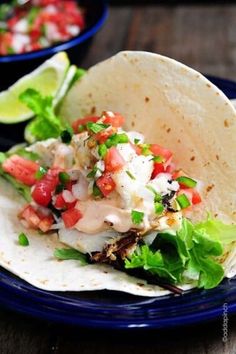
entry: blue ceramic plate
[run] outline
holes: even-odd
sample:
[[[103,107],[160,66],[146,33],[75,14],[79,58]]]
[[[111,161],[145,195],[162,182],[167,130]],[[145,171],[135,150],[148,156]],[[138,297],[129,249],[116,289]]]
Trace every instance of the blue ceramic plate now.
[[[176,326],[192,324],[209,320],[219,317],[226,311],[230,314],[236,313],[236,279],[224,280],[217,288],[210,290],[197,290],[186,292],[184,295],[178,296],[169,295],[161,298],[153,298],[139,297],[117,292],[104,291],[73,293],[65,293],[49,292],[37,289],[11,274],[3,269],[0,269],[0,303],[7,307],[26,314],[45,319],[62,323],[90,327],[113,329],[144,328],[168,328]],[[208,78],[221,89],[230,98],[236,98],[236,83],[234,82],[213,77]]]

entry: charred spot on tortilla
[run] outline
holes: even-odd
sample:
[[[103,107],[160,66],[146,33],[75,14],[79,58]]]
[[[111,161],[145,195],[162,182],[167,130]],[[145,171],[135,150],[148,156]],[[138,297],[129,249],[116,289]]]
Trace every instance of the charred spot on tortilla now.
[[[192,156],[190,159],[190,161],[194,161],[195,160],[195,156]]]
[[[216,186],[213,184],[209,185],[208,185],[206,189],[206,192],[210,193],[209,192]]]
[[[226,119],[224,121],[224,127],[228,128],[230,125],[229,121]]]
[[[150,98],[146,96],[145,98],[145,102],[148,103],[150,100]]]
[[[96,112],[96,107],[94,106],[92,107],[90,112],[92,113],[90,114],[95,114]]]

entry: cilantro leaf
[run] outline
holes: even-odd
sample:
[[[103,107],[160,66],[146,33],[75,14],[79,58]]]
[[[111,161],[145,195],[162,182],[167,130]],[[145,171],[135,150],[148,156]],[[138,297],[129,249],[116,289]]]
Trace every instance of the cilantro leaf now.
[[[89,130],[96,134],[104,130],[110,126],[108,124],[98,123],[88,122],[86,125]]]
[[[21,102],[26,104],[35,114],[36,117],[29,123],[26,127],[25,133],[26,137],[30,137],[31,142],[38,140],[44,140],[50,138],[57,138],[65,130],[69,128],[66,124],[61,121],[59,117],[55,115],[53,104],[53,97],[49,96],[44,97],[37,91],[31,88],[29,88],[20,94],[19,98]]]

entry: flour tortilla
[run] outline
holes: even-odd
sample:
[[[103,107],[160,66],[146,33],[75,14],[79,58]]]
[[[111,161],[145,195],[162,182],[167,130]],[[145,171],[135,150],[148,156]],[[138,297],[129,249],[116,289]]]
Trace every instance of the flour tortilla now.
[[[82,115],[100,113],[104,110],[118,111],[126,117],[127,129],[140,131],[146,136],[147,141],[159,143],[174,151],[176,163],[192,176],[203,182],[203,194],[207,210],[229,222],[235,222],[236,198],[233,184],[236,179],[235,162],[236,125],[236,114],[233,107],[224,94],[197,72],[173,60],[154,54],[142,52],[122,52],[114,57],[93,67],[83,79],[72,88],[64,102],[60,112],[64,119],[72,120]],[[82,267],[77,260],[58,261],[53,256],[54,248],[66,247],[58,241],[57,235],[40,235],[36,232],[25,230],[17,219],[17,213],[25,203],[17,193],[4,181],[0,179],[0,222],[1,226],[0,237],[0,265],[38,288],[54,291],[78,291],[108,289],[121,291],[144,296],[161,296],[169,293],[157,286],[148,285],[145,281],[131,277],[106,265],[90,265]],[[18,246],[18,236],[21,231],[26,233],[31,244],[27,247]],[[235,274],[234,255],[232,252],[226,260],[231,277]],[[202,218],[204,205],[196,215],[192,215],[193,218]],[[189,289],[195,285],[185,285],[183,289]],[[209,193],[205,190],[213,185]]]
[[[172,59],[151,53],[126,51],[119,53],[115,56],[91,68],[88,73],[71,90],[65,100],[61,112],[62,117],[71,121],[87,114],[99,114],[104,110],[120,112],[126,119],[126,130],[138,130],[143,133],[147,142],[157,143],[173,151],[176,164],[192,177],[202,182],[202,188],[201,193],[203,201],[196,213],[192,215],[192,219],[202,219],[208,211],[213,215],[226,222],[236,222],[236,112],[233,106],[226,96],[215,86],[198,72]]]

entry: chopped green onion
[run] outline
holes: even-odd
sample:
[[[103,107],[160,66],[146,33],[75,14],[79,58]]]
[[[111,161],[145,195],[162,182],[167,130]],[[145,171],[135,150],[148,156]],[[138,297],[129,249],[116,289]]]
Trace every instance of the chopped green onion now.
[[[42,179],[45,174],[47,173],[47,169],[41,166],[40,166],[38,170],[35,174],[35,178],[38,180]]]
[[[56,186],[55,193],[55,194],[59,194],[60,193],[64,190],[65,186],[64,184],[59,184]]]
[[[150,150],[150,144],[141,144],[140,146],[142,150],[142,155],[147,156],[147,155],[151,155],[152,153]]]
[[[154,156],[152,160],[156,163],[160,163],[164,162],[164,161],[163,157],[158,155],[159,156]]]
[[[162,203],[158,202],[155,202],[154,204],[155,212],[156,214],[160,214],[164,211],[164,207]]]
[[[132,180],[136,180],[135,176],[129,171],[126,171],[126,173]]]
[[[15,54],[15,52],[13,48],[12,47],[8,47],[7,49],[7,53],[10,54]]]
[[[184,176],[181,176],[177,178],[176,181],[177,181],[181,184],[187,187],[192,188],[196,187],[197,183],[196,181],[188,177]]]
[[[142,223],[144,217],[144,213],[143,212],[135,211],[137,210],[132,210],[131,213],[131,218],[133,223],[137,225],[141,223]]]
[[[135,144],[138,144],[140,141],[140,139],[135,138],[134,141]]]
[[[66,144],[69,144],[70,143],[72,138],[72,134],[67,130],[63,130],[65,131],[62,131],[61,136],[60,134],[62,142]]]
[[[20,233],[18,237],[18,241],[19,245],[23,246],[27,246],[29,245],[29,241],[27,237],[24,233]]]
[[[101,123],[96,123],[88,122],[86,125],[88,129],[92,131],[92,132],[96,134],[102,131],[110,126],[110,125],[105,124]]]
[[[98,146],[98,153],[101,158],[104,158],[107,152],[107,146],[104,144],[102,144]]]
[[[109,148],[113,146],[115,146],[119,144],[127,143],[129,142],[129,138],[128,137],[125,133],[120,133],[122,134],[114,134],[109,137],[106,141],[105,143],[108,149]]]
[[[95,183],[93,186],[93,196],[96,197],[102,197],[103,195],[99,188]]]
[[[65,185],[66,184],[70,181],[70,177],[69,174],[68,174],[65,172],[60,172],[58,176],[61,183]]]
[[[29,25],[32,25],[36,18],[40,10],[40,8],[38,7],[33,7],[29,10],[28,14],[27,19]]]
[[[187,208],[187,207],[191,205],[191,204],[188,198],[185,194],[180,194],[176,199],[176,200],[178,203],[181,209]]]
[[[119,133],[121,134],[117,134],[117,142],[118,144],[127,143],[129,142],[129,138],[128,138],[127,134],[123,133]]]
[[[92,170],[90,170],[92,171],[87,174],[87,178],[94,178],[98,170],[98,167],[96,166],[94,166]]]

